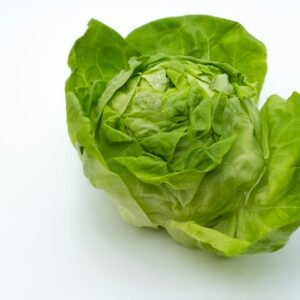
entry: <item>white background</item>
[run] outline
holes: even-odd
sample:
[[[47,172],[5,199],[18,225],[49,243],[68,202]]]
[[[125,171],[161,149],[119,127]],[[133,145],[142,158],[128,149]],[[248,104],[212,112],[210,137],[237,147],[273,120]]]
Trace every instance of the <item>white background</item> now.
[[[262,103],[272,92],[286,97],[294,90],[300,90],[300,5],[298,0],[273,1],[187,0],[118,1],[114,0],[80,1],[0,1],[0,300],[84,300],[117,299],[128,300],[167,299],[278,300],[300,300],[300,230],[294,234],[286,247],[277,253],[226,259],[221,259],[196,250],[190,250],[178,245],[162,232],[135,228],[122,222],[106,193],[93,189],[83,175],[81,163],[69,141],[65,121],[64,82],[69,73],[66,62],[72,43],[85,31],[88,20],[92,17],[100,20],[125,35],[137,26],[157,18],[188,14],[209,14],[228,18],[239,21],[253,34],[264,42],[268,49],[269,69],[261,99]]]

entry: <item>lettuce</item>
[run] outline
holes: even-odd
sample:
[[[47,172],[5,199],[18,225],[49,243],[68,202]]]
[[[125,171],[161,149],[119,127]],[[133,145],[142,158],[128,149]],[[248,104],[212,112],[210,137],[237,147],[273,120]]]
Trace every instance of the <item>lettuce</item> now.
[[[142,227],[163,228],[179,243],[187,247],[200,248],[221,256],[235,256],[248,253],[271,252],[283,247],[291,234],[300,224],[300,94],[294,92],[289,99],[285,100],[275,95],[270,97],[260,111],[256,106],[267,69],[265,46],[236,22],[208,16],[197,15],[162,19],[152,22],[134,30],[125,39],[112,29],[95,20],[90,20],[86,33],[74,43],[68,62],[72,72],[66,83],[67,122],[70,137],[82,161],[85,174],[93,185],[110,193],[121,215],[128,223]]]

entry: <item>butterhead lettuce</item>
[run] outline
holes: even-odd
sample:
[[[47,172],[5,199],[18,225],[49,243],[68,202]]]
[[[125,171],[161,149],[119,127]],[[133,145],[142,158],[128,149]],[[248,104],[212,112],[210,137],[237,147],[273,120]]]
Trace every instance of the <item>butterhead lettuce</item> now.
[[[238,23],[214,17],[200,15],[170,18],[154,21],[135,30],[125,39],[110,28],[94,19],[90,21],[86,33],[75,42],[69,57],[69,65],[72,72],[66,83],[67,120],[70,137],[83,163],[84,172],[94,186],[110,193],[121,215],[127,222],[141,227],[164,228],[176,241],[185,246],[203,249],[222,256],[235,256],[247,253],[266,252],[274,251],[284,246],[290,235],[300,224],[300,94],[295,92],[289,99],[285,100],[275,95],[270,97],[260,111],[256,106],[266,73],[266,50],[263,44],[252,36]]]

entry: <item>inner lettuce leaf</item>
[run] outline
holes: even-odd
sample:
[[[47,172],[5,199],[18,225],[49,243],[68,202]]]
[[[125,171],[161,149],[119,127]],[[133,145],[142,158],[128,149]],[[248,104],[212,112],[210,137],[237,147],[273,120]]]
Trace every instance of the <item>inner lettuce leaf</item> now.
[[[235,256],[243,254],[274,251],[284,246],[292,232],[300,225],[300,164],[300,95],[295,92],[289,99],[285,100],[275,95],[270,97],[259,112],[256,105],[266,72],[266,50],[263,44],[252,36],[239,23],[214,17],[197,15],[162,19],[149,23],[135,30],[125,39],[109,27],[95,20],[90,21],[86,33],[76,41],[71,51],[68,62],[72,72],[66,83],[67,120],[70,137],[83,163],[84,172],[94,186],[110,193],[121,215],[128,223],[142,227],[163,228],[179,243],[187,247],[199,248],[221,256]]]

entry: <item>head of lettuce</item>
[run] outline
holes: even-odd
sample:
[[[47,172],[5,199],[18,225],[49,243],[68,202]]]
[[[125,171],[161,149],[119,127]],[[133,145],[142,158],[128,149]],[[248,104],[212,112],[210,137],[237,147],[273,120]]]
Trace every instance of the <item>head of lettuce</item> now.
[[[200,248],[222,256],[235,256],[247,253],[266,252],[274,251],[284,246],[290,235],[300,224],[300,95],[296,93],[286,100],[274,95],[269,98],[260,112],[256,105],[266,72],[266,51],[264,45],[252,36],[239,23],[208,16],[185,16],[154,21],[135,30],[124,40],[119,34],[96,20],[91,20],[85,34],[75,42],[69,57],[69,63],[72,73],[66,83],[67,120],[70,137],[82,160],[85,174],[94,186],[110,193],[122,217],[130,224],[155,228],[162,227],[178,242],[188,247]]]

